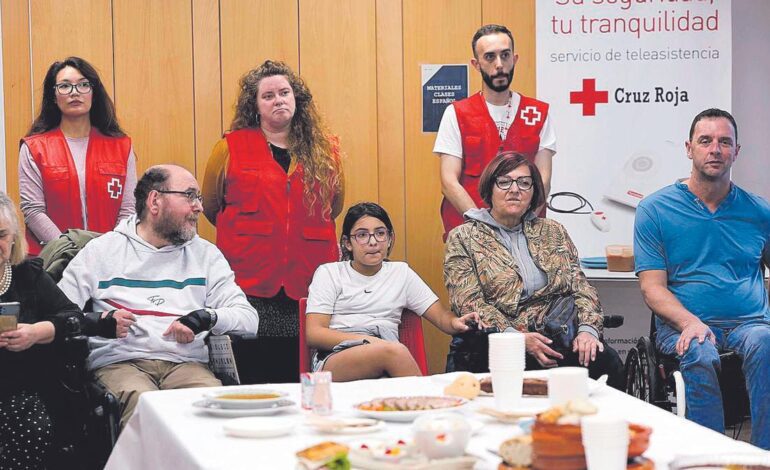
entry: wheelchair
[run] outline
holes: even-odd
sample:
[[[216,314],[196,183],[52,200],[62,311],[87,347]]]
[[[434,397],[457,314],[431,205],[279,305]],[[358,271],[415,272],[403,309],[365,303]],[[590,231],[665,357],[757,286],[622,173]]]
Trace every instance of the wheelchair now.
[[[675,355],[665,355],[658,352],[655,347],[657,334],[655,323],[655,313],[651,314],[650,336],[640,337],[635,347],[630,349],[627,355],[625,364],[626,392],[630,395],[678,415],[684,418],[686,409],[684,380],[679,369],[679,362]],[[741,431],[744,419],[749,415],[749,401],[742,369],[742,359],[733,351],[720,352],[721,369],[719,379],[725,418],[725,427],[732,430],[732,437],[737,438]]]
[[[55,380],[52,390],[44,398],[54,421],[54,444],[46,465],[49,469],[83,470],[100,469],[105,466],[119,435],[121,411],[118,398],[110,392],[87,370],[86,361],[89,353],[88,338],[82,334],[80,321],[72,317],[66,325],[65,340],[59,355],[60,361],[51,372]],[[212,372],[226,385],[239,385],[245,374],[248,381],[248,372],[241,370],[240,378],[235,358],[238,354],[238,347],[248,345],[255,335],[225,335],[210,337],[210,347]]]
[[[100,469],[104,467],[118,435],[120,411],[118,399],[100,384],[93,380],[86,367],[86,360],[89,352],[87,337],[82,334],[80,321],[71,317],[65,326],[65,341],[56,351],[58,360],[49,372],[53,384],[43,397],[54,424],[53,439],[53,446],[46,463],[47,469]]]

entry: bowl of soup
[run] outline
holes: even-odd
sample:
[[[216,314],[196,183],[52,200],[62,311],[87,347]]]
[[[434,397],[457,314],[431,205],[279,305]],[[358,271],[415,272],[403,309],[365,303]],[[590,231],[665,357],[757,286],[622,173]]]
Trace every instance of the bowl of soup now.
[[[289,393],[276,390],[261,388],[234,388],[230,389],[223,389],[206,394],[206,398],[209,402],[224,408],[256,408],[272,406],[286,397]]]

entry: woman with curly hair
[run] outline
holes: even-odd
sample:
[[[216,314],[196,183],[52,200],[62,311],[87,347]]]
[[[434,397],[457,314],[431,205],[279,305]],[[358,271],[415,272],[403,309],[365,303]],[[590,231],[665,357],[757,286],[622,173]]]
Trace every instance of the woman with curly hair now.
[[[298,299],[307,296],[312,275],[318,266],[339,259],[334,220],[343,207],[342,165],[337,141],[324,126],[307,85],[285,63],[268,60],[242,77],[235,115],[228,133],[215,146],[207,165],[203,183],[204,214],[217,228],[217,244],[230,263],[239,284],[260,316],[258,357],[271,357],[270,365],[259,372],[258,382],[296,382],[298,378]]]
[[[136,160],[130,140],[118,124],[113,103],[106,91],[95,68],[84,59],[77,57],[69,57],[51,64],[45,76],[40,112],[27,134],[20,143],[19,162],[19,185],[21,200],[20,207],[25,217],[30,254],[37,255],[45,243],[57,238],[69,228],[80,228],[100,232],[111,231],[118,222],[134,213],[134,200],[133,191],[136,185]]]

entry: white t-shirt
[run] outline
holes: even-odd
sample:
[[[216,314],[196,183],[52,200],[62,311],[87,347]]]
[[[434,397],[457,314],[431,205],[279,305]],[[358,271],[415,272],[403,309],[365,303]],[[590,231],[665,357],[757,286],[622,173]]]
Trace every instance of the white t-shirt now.
[[[445,110],[437,134],[433,150],[434,153],[451,155],[459,158],[463,158],[462,140],[455,110],[453,105],[449,105]],[[508,105],[498,106],[485,101],[489,112],[498,129],[505,136],[518,111],[522,96],[513,91],[511,99],[511,108],[512,112],[508,113]],[[556,153],[556,136],[551,121],[550,112],[541,128],[539,149],[546,148]]]
[[[421,316],[439,298],[418,275],[404,262],[384,262],[379,272],[372,276],[366,276],[355,271],[349,261],[322,264],[316,271],[309,289],[307,305],[307,313],[331,314],[330,329],[353,329],[386,323],[400,325],[402,309],[407,309]]]

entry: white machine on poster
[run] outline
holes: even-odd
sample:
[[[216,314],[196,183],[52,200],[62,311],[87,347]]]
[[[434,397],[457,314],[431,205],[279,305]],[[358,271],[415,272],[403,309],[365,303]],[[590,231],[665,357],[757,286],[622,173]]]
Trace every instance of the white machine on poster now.
[[[675,143],[669,140],[665,140],[653,150],[647,149],[637,151],[631,154],[621,170],[611,182],[604,194],[605,198],[635,209],[641,200],[673,181],[669,181],[671,171],[662,171],[665,160],[681,158],[681,152],[677,152]],[[681,165],[683,160],[677,162],[677,166]]]

